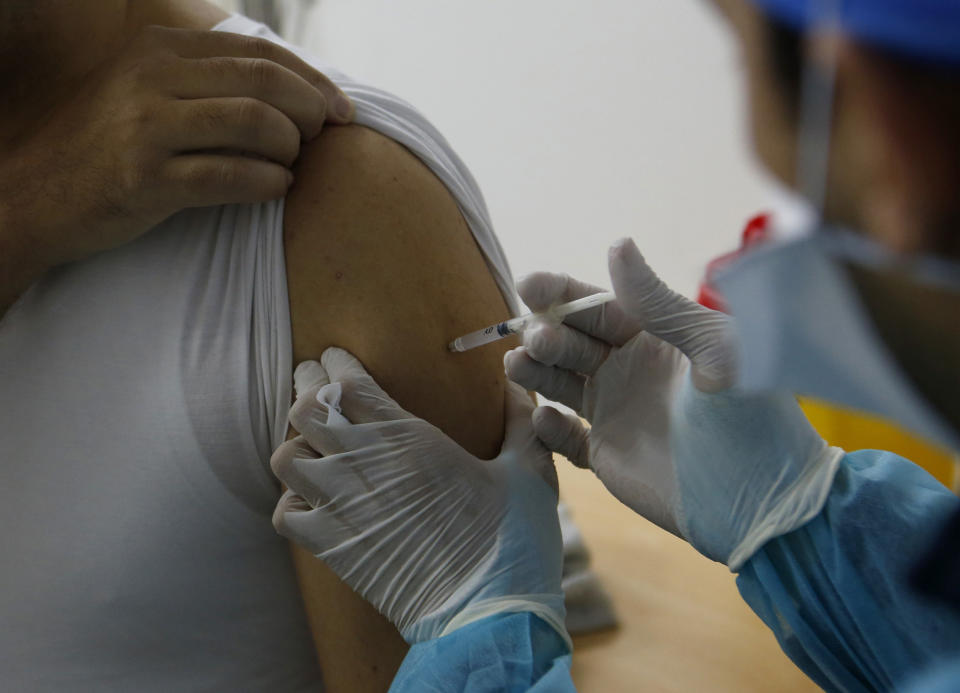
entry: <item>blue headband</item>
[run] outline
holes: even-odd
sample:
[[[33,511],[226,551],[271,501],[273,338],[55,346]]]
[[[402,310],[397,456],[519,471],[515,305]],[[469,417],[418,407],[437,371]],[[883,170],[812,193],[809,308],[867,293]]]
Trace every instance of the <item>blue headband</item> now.
[[[960,0],[838,0],[840,29],[843,33],[863,42],[928,61],[960,65]],[[810,28],[820,19],[811,15],[823,4],[823,0],[750,0],[757,6],[773,17],[799,30]]]

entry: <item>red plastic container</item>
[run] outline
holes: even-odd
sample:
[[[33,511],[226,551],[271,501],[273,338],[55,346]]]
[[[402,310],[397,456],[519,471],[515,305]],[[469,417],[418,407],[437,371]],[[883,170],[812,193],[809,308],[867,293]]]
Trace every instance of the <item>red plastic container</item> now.
[[[722,255],[708,263],[704,277],[699,288],[697,300],[701,305],[717,311],[728,312],[723,298],[712,285],[713,279],[718,271],[730,264],[751,248],[770,240],[770,230],[771,214],[763,213],[755,216],[750,219],[741,235],[740,247],[735,251]]]

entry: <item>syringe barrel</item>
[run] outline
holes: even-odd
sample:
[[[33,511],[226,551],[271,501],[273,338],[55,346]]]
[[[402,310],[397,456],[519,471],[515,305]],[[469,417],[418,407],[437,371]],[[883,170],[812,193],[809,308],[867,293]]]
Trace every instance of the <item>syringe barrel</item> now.
[[[458,338],[449,343],[449,350],[456,352],[461,352],[490,343],[522,331],[527,324],[530,316],[524,316],[499,323]]]
[[[541,313],[533,313],[511,319],[455,339],[448,346],[449,350],[455,352],[461,352],[496,341],[507,336],[523,331],[532,323],[543,322],[554,325],[562,323],[565,316],[577,311],[601,305],[614,299],[615,295],[611,292],[605,292],[586,297],[564,304],[552,307]]]
[[[450,345],[450,351],[462,352],[503,338],[498,331],[499,324],[482,329],[455,339]]]

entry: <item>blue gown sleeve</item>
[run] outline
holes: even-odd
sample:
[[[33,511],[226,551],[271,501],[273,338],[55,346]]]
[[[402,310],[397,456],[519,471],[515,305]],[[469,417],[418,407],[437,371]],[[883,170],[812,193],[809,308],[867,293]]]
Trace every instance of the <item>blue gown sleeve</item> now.
[[[567,645],[555,630],[533,614],[524,612],[494,615],[463,627],[443,637],[414,645],[407,654],[390,688],[390,693],[480,693],[533,691],[539,693],[562,693],[575,691],[570,674],[571,655]]]
[[[936,537],[940,528],[960,504],[958,498],[921,468],[891,453],[867,450],[848,454],[843,460],[825,506],[817,517],[797,530],[769,542],[745,564],[736,582],[743,598],[775,634],[787,655],[820,686],[828,691],[869,691],[901,689],[908,680],[960,657],[960,614],[913,593],[908,583],[909,571]]]

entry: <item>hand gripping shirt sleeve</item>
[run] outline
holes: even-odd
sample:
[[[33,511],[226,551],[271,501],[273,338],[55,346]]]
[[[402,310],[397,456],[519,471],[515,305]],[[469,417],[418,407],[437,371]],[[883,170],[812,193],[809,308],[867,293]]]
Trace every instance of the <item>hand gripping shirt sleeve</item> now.
[[[293,691],[317,691],[322,679],[287,543],[269,522],[281,488],[269,468],[270,452],[285,439],[292,384],[291,335],[283,239],[284,201],[184,209],[130,243],[50,271],[0,318],[0,556],[0,679],[2,691]],[[401,142],[429,166],[453,194],[511,309],[518,308],[508,267],[480,193],[467,168],[427,120],[404,101],[317,64],[355,99],[358,122]],[[214,29],[281,41],[263,25],[234,14]]]
[[[510,311],[514,315],[520,315],[520,304],[506,255],[493,229],[493,224],[480,188],[469,169],[435,126],[410,104],[394,95],[356,80],[298,46],[285,41],[264,25],[239,14],[234,14],[215,29],[263,38],[283,46],[322,72],[353,100],[356,108],[354,123],[374,130],[402,145],[421,160],[444,185],[455,199],[462,214]]]
[[[902,690],[905,682],[960,655],[960,616],[946,607],[915,595],[908,584],[908,574],[960,501],[921,468],[891,453],[867,450],[848,454],[842,462],[826,505],[816,518],[799,529],[769,542],[746,563],[736,582],[747,603],[774,632],[787,655],[820,686],[829,691]]]
[[[567,645],[554,629],[539,618],[528,612],[495,615],[470,624],[445,636],[414,645],[408,653],[390,689],[391,693],[491,693],[531,691],[539,693],[562,693],[575,690],[570,674],[571,655]]]

